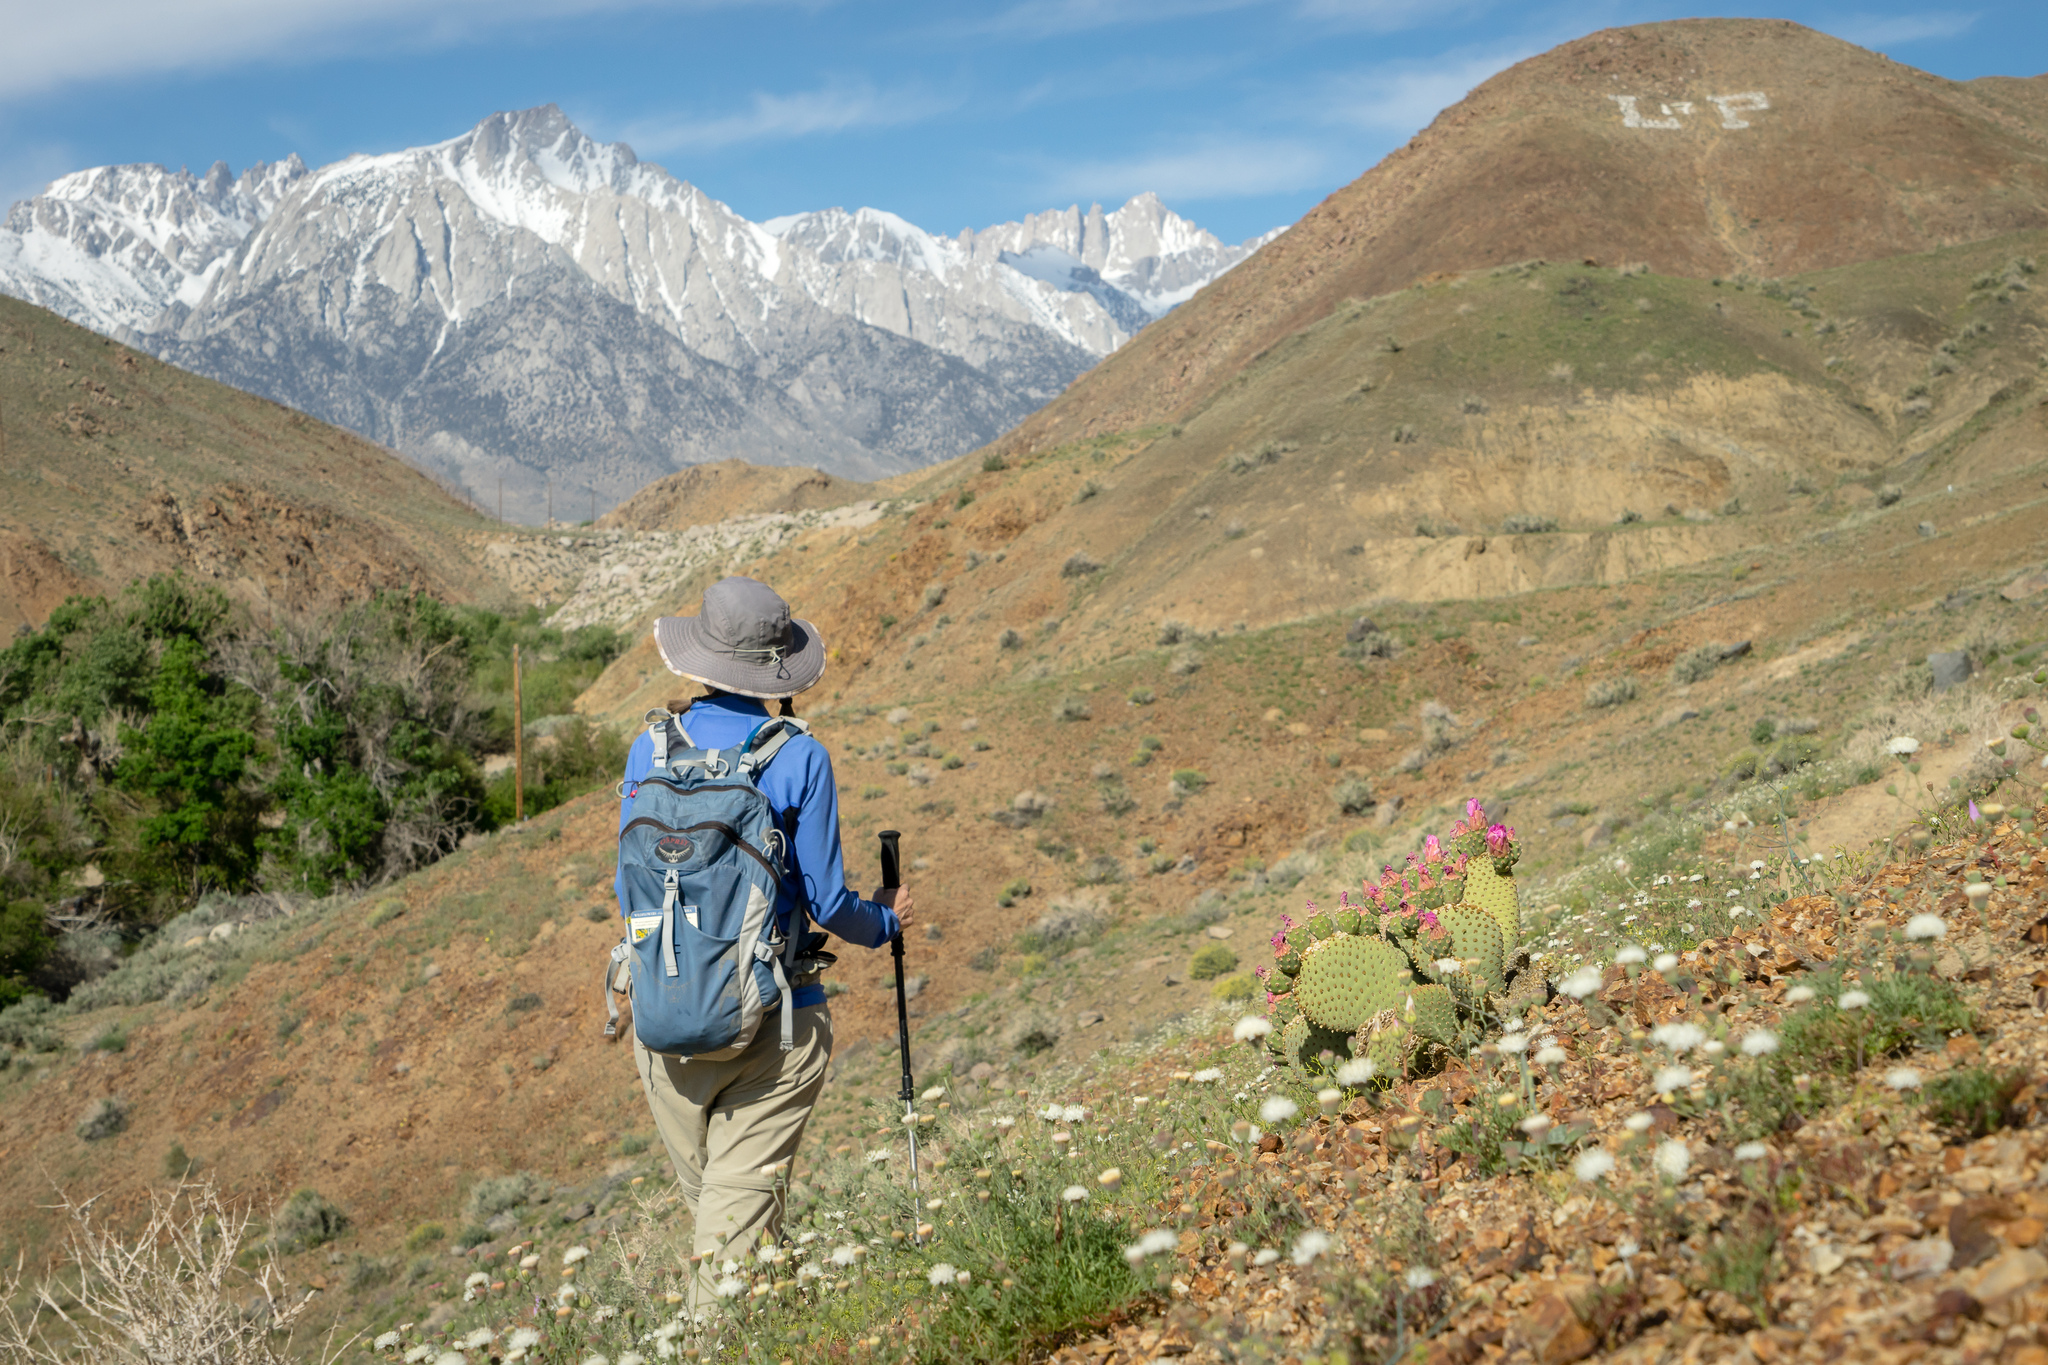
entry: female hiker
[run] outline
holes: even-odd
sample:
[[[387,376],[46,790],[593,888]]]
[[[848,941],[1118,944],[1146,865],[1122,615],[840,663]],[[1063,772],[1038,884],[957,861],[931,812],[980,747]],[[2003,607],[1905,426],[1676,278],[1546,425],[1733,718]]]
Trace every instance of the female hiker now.
[[[865,901],[846,886],[832,764],[825,747],[793,723],[792,697],[817,683],[826,664],[820,635],[764,583],[730,576],[705,590],[698,616],[657,618],[652,634],[666,667],[709,690],[691,702],[671,702],[630,748],[622,791],[619,893],[635,990],[634,1055],[643,1090],[695,1221],[694,1250],[704,1259],[691,1299],[696,1308],[730,1261],[743,1267],[780,1235],[782,1205],[778,1195],[823,1084],[833,1042],[826,995],[804,945],[806,919],[851,944],[876,949],[913,921],[908,888],[879,889]],[[699,1036],[664,1028],[650,1017],[658,1008],[740,1015],[751,991],[757,1016],[751,1037],[725,1047],[649,1046],[645,1040]],[[722,971],[725,984],[708,1004],[675,997]],[[677,778],[694,764],[707,776],[699,795]],[[759,851],[734,827],[750,817],[760,829]],[[746,927],[714,937],[713,920],[736,927],[747,913]],[[721,855],[738,871],[720,873],[704,864]],[[766,925],[768,894],[747,888],[772,888],[774,927]],[[728,910],[708,904],[722,895],[742,903]],[[761,798],[728,774],[751,776]]]

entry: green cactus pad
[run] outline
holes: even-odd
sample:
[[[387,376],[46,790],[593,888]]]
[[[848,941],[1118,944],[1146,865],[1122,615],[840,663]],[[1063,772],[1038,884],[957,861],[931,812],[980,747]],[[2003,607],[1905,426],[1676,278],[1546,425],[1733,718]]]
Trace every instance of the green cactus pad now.
[[[1294,989],[1295,979],[1280,972],[1274,971],[1266,979],[1266,989],[1271,993],[1278,996],[1285,996]]]
[[[1501,931],[1504,949],[1511,950],[1519,943],[1519,902],[1514,878],[1497,871],[1494,860],[1483,855],[1469,861],[1465,870],[1464,887],[1464,900],[1485,910],[1495,921]]]
[[[1330,938],[1339,931],[1332,917],[1327,914],[1316,914],[1307,921],[1308,930],[1318,942]]]
[[[1458,1038],[1458,1012],[1452,992],[1443,985],[1430,984],[1415,986],[1408,995],[1414,1006],[1413,1020],[1408,1020],[1421,1036],[1446,1046],[1454,1046]],[[1404,1006],[1404,1021],[1408,1014]]]
[[[1334,935],[1316,945],[1305,955],[1295,994],[1305,1014],[1322,1027],[1352,1034],[1379,1012],[1397,1007],[1414,979],[1410,965],[1399,949],[1383,940],[1353,935]]]
[[[1296,1071],[1313,1074],[1327,1070],[1320,1057],[1327,1050],[1340,1059],[1349,1056],[1352,1039],[1346,1034],[1317,1027],[1305,1018],[1297,1017],[1280,1032],[1280,1053]]]
[[[1366,932],[1362,916],[1357,911],[1346,909],[1337,913],[1334,920],[1338,932],[1353,935],[1360,935]]]
[[[1464,971],[1476,977],[1482,990],[1498,992],[1505,988],[1503,935],[1497,922],[1484,908],[1467,903],[1446,907],[1439,915],[1440,921],[1451,937],[1457,957],[1468,964]]]
[[[1295,951],[1290,951],[1279,959],[1275,965],[1278,972],[1284,976],[1292,978],[1300,972],[1303,960],[1302,955]]]

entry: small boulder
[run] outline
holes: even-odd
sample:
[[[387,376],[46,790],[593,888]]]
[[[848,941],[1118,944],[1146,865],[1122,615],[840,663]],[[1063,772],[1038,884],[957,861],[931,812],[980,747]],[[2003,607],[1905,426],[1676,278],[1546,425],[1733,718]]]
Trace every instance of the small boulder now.
[[[1960,651],[1929,653],[1927,660],[1933,674],[1933,688],[1937,693],[1946,692],[1968,681],[1973,672],[1973,665],[1967,653]]]

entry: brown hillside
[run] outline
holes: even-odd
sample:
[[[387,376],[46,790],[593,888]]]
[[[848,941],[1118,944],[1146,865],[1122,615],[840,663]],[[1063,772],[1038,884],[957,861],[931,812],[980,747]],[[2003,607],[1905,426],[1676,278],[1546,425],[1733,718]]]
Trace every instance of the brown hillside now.
[[[1277,341],[1328,315],[1347,298],[1380,296],[1441,272],[1480,269],[1533,258],[1648,263],[1656,272],[1702,278],[1743,274],[1772,277],[1868,261],[2048,225],[2048,77],[1950,82],[1786,21],[1690,20],[1603,30],[1526,61],[1486,82],[1373,169],[1328,198],[1285,234],[1142,335],[999,443],[1004,450],[1030,450],[1087,435],[1185,418]],[[1751,100],[1713,103],[1760,92],[1770,107],[1750,110]]]
[[[871,486],[808,468],[752,465],[736,459],[693,466],[652,482],[593,523],[597,529],[639,531],[681,530],[745,515],[775,512],[798,512],[831,508],[878,495]]]
[[[182,569],[216,585],[263,616],[303,611],[384,587],[421,589],[458,600],[494,596],[494,584],[460,551],[456,536],[493,525],[382,448],[271,402],[176,369],[18,300],[0,297],[0,598],[0,626],[36,625],[69,593],[106,591],[140,575]]]

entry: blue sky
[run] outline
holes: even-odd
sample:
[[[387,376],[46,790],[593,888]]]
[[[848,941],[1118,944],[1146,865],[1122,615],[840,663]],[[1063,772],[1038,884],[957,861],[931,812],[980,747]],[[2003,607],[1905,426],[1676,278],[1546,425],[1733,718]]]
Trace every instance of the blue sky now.
[[[495,110],[557,102],[593,136],[622,141],[754,219],[832,205],[878,205],[941,233],[1078,202],[1113,205],[1146,188],[1230,241],[1291,221],[1427,124],[1437,111],[1503,66],[1599,27],[1691,15],[1755,13],[1658,3],[1506,3],[1502,0],[1024,0],[993,4],[729,0],[14,0],[0,20],[0,204],[10,203],[66,169],[116,162],[243,166],[297,152],[310,163],[445,139]],[[1850,8],[1795,3],[1775,12],[1949,77],[2048,71],[2048,29],[2038,0],[2000,0],[1952,10],[1857,0]]]

